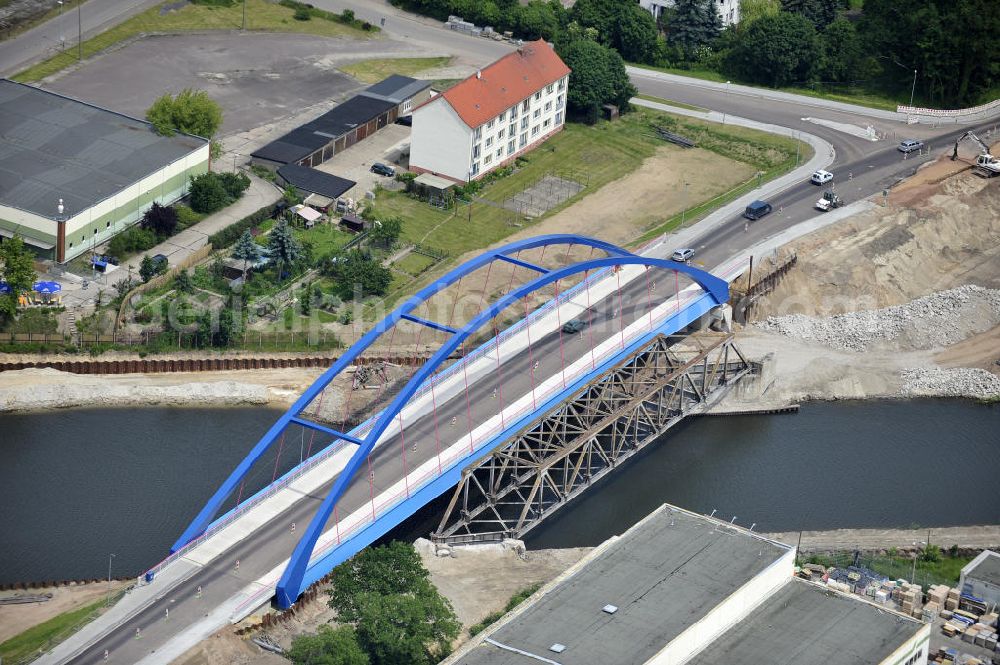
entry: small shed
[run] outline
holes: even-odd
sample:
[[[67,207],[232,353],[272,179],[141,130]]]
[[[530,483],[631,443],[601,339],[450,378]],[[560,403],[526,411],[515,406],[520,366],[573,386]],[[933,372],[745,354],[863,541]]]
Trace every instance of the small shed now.
[[[604,115],[605,119],[611,121],[615,120],[619,118],[619,109],[617,105],[612,104],[608,103],[603,105],[602,108]]]
[[[412,189],[422,197],[426,197],[427,201],[433,205],[438,205],[444,202],[447,197],[448,190],[456,184],[453,181],[446,178],[429,173],[424,173],[416,177],[412,182]]]
[[[368,229],[371,223],[354,214],[345,214],[341,219],[341,225],[351,232],[362,232]]]
[[[306,228],[311,228],[322,219],[323,214],[316,210],[306,205],[296,205],[293,209],[297,216],[304,220]]]

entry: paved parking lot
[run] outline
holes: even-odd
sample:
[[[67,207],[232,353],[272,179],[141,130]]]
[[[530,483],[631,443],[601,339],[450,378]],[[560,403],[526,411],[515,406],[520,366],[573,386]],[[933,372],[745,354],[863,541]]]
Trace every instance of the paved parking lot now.
[[[400,185],[394,179],[375,174],[370,171],[371,165],[376,162],[382,162],[400,171],[399,154],[402,149],[408,154],[410,138],[410,127],[394,124],[383,128],[370,137],[356,144],[343,152],[335,155],[317,169],[354,181],[358,183],[346,196],[356,199],[363,199],[365,192],[373,190],[376,183],[388,188],[395,188]],[[408,163],[408,159],[403,159],[403,164]]]
[[[148,37],[103,56],[43,86],[47,89],[133,116],[141,118],[154,100],[165,92],[175,93],[187,87],[206,90],[223,108],[224,120],[221,135],[244,131],[293,115],[310,106],[330,100],[342,100],[364,87],[335,68],[355,60],[411,55],[416,49],[406,43],[389,40],[356,41],[297,34],[237,33],[216,33],[211,35],[185,35]]]

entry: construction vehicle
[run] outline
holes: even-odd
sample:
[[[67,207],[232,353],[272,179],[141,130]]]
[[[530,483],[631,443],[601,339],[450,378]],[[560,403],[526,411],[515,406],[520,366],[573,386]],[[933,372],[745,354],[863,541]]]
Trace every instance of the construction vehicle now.
[[[825,212],[844,205],[843,201],[835,191],[830,190],[824,192],[823,196],[816,202],[815,207],[820,210]]]
[[[973,172],[978,175],[989,178],[1000,174],[1000,159],[991,154],[988,146],[975,134],[971,131],[967,131],[960,138],[956,140],[951,158],[952,161],[957,160],[959,144],[965,139],[969,139],[976,143],[979,147],[981,152],[977,157],[973,168]]]

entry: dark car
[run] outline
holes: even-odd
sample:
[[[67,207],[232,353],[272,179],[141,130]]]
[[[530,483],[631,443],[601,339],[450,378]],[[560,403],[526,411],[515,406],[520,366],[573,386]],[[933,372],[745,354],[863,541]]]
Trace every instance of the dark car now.
[[[396,123],[403,126],[412,126],[412,115],[407,115],[405,116],[401,116],[397,118]]]
[[[158,254],[153,256],[151,260],[155,268],[157,273],[161,273],[165,272],[168,268],[168,260],[166,256],[162,254]]]
[[[393,168],[381,163],[374,163],[370,169],[371,172],[384,176],[388,177],[392,177],[396,174]]]
[[[585,327],[585,323],[579,319],[573,319],[566,322],[562,327],[562,332],[570,334],[574,334],[581,331]]]
[[[756,200],[747,206],[743,215],[746,218],[752,221],[760,218],[772,212],[772,205],[762,200]]]

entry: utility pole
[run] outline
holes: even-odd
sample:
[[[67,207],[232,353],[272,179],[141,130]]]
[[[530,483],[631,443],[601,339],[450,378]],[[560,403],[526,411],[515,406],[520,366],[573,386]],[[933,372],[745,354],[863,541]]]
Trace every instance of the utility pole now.
[[[106,606],[110,606],[111,586],[111,570],[112,560],[116,555],[113,553],[109,553],[108,578],[108,588],[107,593]]]
[[[911,89],[910,106],[912,109],[913,105],[916,79],[917,75],[917,69],[914,69],[913,83]]]
[[[80,0],[78,7],[78,61],[82,63],[82,57],[83,53],[82,48],[82,8],[83,0]]]

